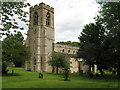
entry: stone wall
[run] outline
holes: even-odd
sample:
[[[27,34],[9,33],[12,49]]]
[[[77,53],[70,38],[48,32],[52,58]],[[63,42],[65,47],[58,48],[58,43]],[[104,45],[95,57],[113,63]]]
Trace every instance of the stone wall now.
[[[55,52],[64,53],[70,55],[70,61],[69,59],[70,63],[70,69],[71,73],[79,72],[78,71],[78,63],[77,59],[73,57],[74,54],[75,56],[79,48],[77,47],[66,45],[58,44],[54,44],[54,50]]]
[[[76,54],[79,48],[77,47],[66,45],[58,44],[54,44],[54,51],[57,52],[65,53],[70,54]]]
[[[43,3],[38,4],[40,5],[35,5],[35,6],[30,8],[30,24],[28,32],[27,43],[27,45],[30,49],[31,53],[31,57],[29,62],[26,62],[26,67],[27,65],[26,69],[31,69],[29,70],[40,72],[46,72],[50,71],[49,69],[48,60],[50,57],[50,55],[53,50],[52,51],[54,40],[54,8],[50,7],[50,6]],[[46,25],[46,16],[48,12],[50,15],[50,25]],[[38,19],[38,23],[36,26],[34,23],[35,15],[33,14],[37,13],[38,18],[37,21]]]

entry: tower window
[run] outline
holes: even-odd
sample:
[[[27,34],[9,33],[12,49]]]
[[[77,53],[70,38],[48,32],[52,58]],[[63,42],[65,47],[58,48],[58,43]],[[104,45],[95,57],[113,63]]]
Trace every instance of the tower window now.
[[[36,11],[34,14],[34,25],[38,25],[38,13]]]
[[[50,26],[50,13],[48,12],[46,16],[46,25],[49,26]]]

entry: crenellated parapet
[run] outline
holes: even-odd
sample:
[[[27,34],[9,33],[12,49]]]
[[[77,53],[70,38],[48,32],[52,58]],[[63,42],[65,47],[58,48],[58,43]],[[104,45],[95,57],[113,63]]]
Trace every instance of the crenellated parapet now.
[[[41,8],[44,8],[50,11],[54,12],[54,8],[49,6],[50,5],[46,5],[46,4],[42,2],[43,3],[38,4],[40,5],[35,5],[31,7],[30,8],[30,12],[34,11]]]

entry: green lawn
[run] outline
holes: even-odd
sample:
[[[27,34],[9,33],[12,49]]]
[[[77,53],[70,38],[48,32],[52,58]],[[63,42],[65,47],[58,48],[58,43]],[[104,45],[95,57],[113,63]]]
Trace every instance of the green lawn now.
[[[59,75],[47,73],[44,73],[44,77],[43,79],[39,78],[38,77],[38,73],[36,72],[24,71],[24,69],[22,68],[16,68],[14,69],[16,74],[18,74],[18,76],[3,76],[3,88],[117,88],[118,86],[118,81],[116,77],[115,76],[108,78],[108,76],[103,77],[105,78],[97,79],[93,78],[93,79],[88,78],[85,76],[77,74],[70,74],[70,81],[64,81],[64,79],[63,75]],[[11,72],[10,70],[9,72]]]

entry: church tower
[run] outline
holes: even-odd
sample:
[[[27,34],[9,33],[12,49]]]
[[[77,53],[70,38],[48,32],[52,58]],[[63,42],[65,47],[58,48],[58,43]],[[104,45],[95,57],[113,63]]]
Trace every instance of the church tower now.
[[[40,5],[35,5],[35,6],[30,8],[30,24],[28,32],[27,42],[26,42],[28,47],[29,47],[31,52],[31,56],[30,61],[27,61],[26,66],[26,70],[29,70],[37,72],[49,72],[51,71],[51,67],[48,65],[48,61],[50,58],[51,52],[53,51],[54,43],[53,45],[54,41],[54,8],[50,7],[50,6],[43,3],[38,4]]]

